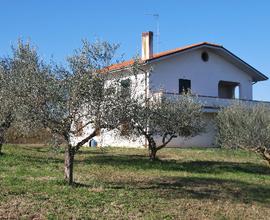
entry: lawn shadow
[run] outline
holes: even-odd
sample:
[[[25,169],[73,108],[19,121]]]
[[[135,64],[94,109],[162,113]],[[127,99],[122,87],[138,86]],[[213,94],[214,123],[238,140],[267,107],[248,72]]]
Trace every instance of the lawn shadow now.
[[[127,187],[127,185],[130,189],[145,190],[153,190],[158,197],[160,197],[173,200],[173,199],[190,198],[204,200],[204,199],[215,200],[228,200],[241,202],[246,203],[258,202],[260,203],[269,204],[270,200],[270,186],[264,186],[257,184],[252,184],[240,181],[219,179],[218,178],[184,177],[164,177],[156,179],[147,182],[134,182],[136,181],[128,182],[113,182],[107,183],[114,189],[122,189]]]
[[[251,162],[234,162],[226,161],[204,160],[189,161],[175,160],[163,160],[150,161],[146,155],[138,154],[139,155],[131,154],[133,155],[123,154],[114,154],[113,152],[93,151],[79,151],[77,156],[84,155],[89,155],[86,159],[82,159],[75,156],[75,164],[94,164],[108,166],[113,166],[122,169],[149,170],[174,171],[195,173],[216,174],[221,174],[226,172],[237,173],[246,173],[260,175],[270,175],[270,168],[268,165],[249,163]],[[21,159],[25,161],[30,161],[38,163],[64,163],[63,155],[59,156],[49,154],[49,148],[39,147],[33,147],[19,146],[25,150],[49,155],[44,156],[45,155],[25,154],[17,155]],[[0,156],[2,157],[6,155],[5,154]]]
[[[40,166],[43,166],[47,164],[57,164],[61,163],[62,164],[64,163],[64,159],[62,159],[47,155],[46,156],[42,156],[32,155],[23,154],[21,155],[16,155],[14,158],[22,163],[23,162],[29,162],[37,164],[40,164]]]
[[[84,163],[93,164],[114,166],[119,168],[128,169],[139,169],[143,170],[156,169],[164,171],[183,171],[193,173],[199,173],[218,174],[226,172],[237,172],[254,174],[261,175],[270,175],[270,169],[267,165],[263,165],[255,164],[248,162],[237,162],[201,160],[193,161],[169,160],[164,160],[150,161],[147,156],[139,155],[107,155],[102,154],[96,155],[82,161],[77,161],[80,163]]]

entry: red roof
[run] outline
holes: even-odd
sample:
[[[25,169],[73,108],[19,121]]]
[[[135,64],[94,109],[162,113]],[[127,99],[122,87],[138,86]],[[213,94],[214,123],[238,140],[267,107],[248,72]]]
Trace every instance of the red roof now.
[[[145,62],[157,59],[165,56],[172,55],[172,54],[184,51],[188,49],[191,49],[200,46],[205,45],[217,47],[222,47],[222,45],[215,44],[207,42],[202,42],[200,43],[194,44],[183,47],[170,50],[158,53],[153,55],[153,57],[147,60],[143,60],[142,62]],[[111,71],[112,70],[116,70],[124,68],[129,66],[135,63],[133,59],[131,60],[125,61],[121,63],[110,65],[112,66],[107,67],[107,70]]]

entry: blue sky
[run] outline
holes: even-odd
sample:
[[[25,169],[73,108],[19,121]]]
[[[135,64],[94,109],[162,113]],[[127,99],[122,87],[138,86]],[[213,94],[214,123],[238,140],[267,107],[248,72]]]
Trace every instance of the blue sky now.
[[[270,1],[234,1],[230,0],[218,1],[206,0],[202,1],[190,0],[167,1],[149,0],[124,1],[120,0],[109,1],[63,0],[16,0],[0,0],[0,19],[1,23],[0,42],[0,57],[10,53],[10,46],[15,43],[19,37],[26,40],[30,39],[33,44],[38,46],[40,54],[47,60],[52,56],[59,62],[64,63],[67,56],[72,54],[73,50],[80,47],[82,37],[92,41],[98,38],[121,44],[120,53],[124,53],[124,58],[129,58],[140,52],[141,40],[141,32],[151,30],[156,31],[156,22],[154,18],[145,14],[158,13],[160,16],[160,40],[159,51],[161,51],[199,42],[206,41],[221,44],[270,78],[270,27]],[[254,99],[270,101],[270,81],[257,83],[254,87]]]

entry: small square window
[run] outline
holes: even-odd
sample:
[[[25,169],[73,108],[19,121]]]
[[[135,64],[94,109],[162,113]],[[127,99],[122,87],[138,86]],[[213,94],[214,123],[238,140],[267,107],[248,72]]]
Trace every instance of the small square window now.
[[[179,94],[184,93],[182,92],[187,93],[191,88],[191,80],[185,79],[179,79]]]

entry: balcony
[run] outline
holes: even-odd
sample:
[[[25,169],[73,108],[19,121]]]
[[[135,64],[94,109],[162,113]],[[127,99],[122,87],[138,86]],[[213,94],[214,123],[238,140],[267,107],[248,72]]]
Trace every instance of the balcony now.
[[[258,104],[262,104],[266,105],[270,107],[270,102],[262,101],[251,100],[235,99],[222,98],[211,96],[193,95],[194,99],[200,103],[203,107],[204,108],[204,112],[216,112],[220,109],[235,104],[243,104],[247,106],[253,106]],[[172,100],[177,97],[181,96],[181,95],[176,93],[160,92],[154,92],[153,95],[153,97],[158,98],[165,97]]]

